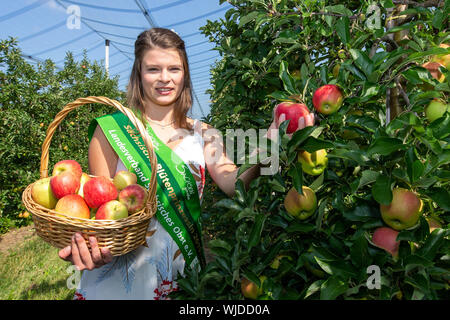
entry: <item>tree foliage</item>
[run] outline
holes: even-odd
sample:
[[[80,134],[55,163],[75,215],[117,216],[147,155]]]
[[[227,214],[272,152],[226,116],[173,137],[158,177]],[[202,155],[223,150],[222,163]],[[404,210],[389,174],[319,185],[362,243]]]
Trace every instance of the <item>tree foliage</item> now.
[[[187,299],[243,299],[240,284],[243,276],[259,285],[261,275],[267,276],[260,299],[443,299],[449,295],[449,247],[450,113],[430,123],[424,115],[424,108],[434,97],[448,101],[450,77],[445,67],[439,70],[447,77],[440,83],[421,65],[436,55],[449,54],[449,49],[437,47],[442,43],[449,43],[448,21],[450,1],[354,1],[228,0],[232,6],[223,19],[208,22],[201,30],[216,46],[221,58],[212,70],[212,108],[208,121],[223,132],[230,128],[268,128],[272,118],[272,110],[280,101],[302,99],[312,112],[312,94],[323,84],[338,84],[345,94],[344,104],[337,113],[327,116],[317,114],[316,126],[298,131],[290,139],[284,134],[285,124],[280,129],[280,170],[272,176],[261,176],[253,182],[247,191],[239,180],[232,200],[217,191],[205,200],[205,229],[216,236],[207,244],[215,257],[203,271],[186,269],[184,277],[179,280],[180,290],[172,296]],[[424,203],[424,210],[417,227],[399,232],[400,252],[396,259],[370,242],[374,228],[385,225],[380,214],[379,204],[391,202],[393,187],[403,187],[415,191]],[[314,216],[304,221],[296,220],[285,211],[283,200],[288,190],[294,185],[298,191],[302,185],[312,187],[320,201]],[[301,148],[310,152],[326,148],[329,159],[328,168],[319,176],[307,176],[297,164],[297,153]],[[381,274],[381,289],[368,288],[371,266],[378,266]],[[443,226],[430,233],[428,220],[432,216]],[[280,260],[278,269],[271,268],[272,260],[282,255],[291,257]]]

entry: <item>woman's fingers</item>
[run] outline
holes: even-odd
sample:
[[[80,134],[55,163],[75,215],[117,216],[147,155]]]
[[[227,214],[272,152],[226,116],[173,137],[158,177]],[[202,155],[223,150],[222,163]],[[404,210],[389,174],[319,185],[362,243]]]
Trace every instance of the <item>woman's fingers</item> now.
[[[104,263],[100,249],[99,249],[97,240],[95,237],[91,236],[89,239],[91,250],[91,252],[92,260],[95,266],[102,266]]]
[[[82,268],[81,270],[85,268],[89,270],[95,269],[95,265],[92,259],[92,257],[88,247],[85,242],[85,240],[81,234],[77,233],[74,235],[75,239],[73,240],[74,246],[75,244],[76,250],[72,249],[73,253],[73,259],[76,265]]]
[[[103,259],[103,262],[106,264],[112,262],[113,258],[113,257],[109,249],[105,247],[101,247],[103,248],[100,248]]]
[[[71,246],[67,246],[59,251],[58,254],[60,258],[66,261],[71,261],[71,256],[72,250]]]

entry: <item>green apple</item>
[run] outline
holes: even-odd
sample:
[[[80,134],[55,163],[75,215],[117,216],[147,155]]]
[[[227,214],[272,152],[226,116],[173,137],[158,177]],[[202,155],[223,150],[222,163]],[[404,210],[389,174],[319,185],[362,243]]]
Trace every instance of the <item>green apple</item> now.
[[[292,216],[300,220],[306,219],[314,214],[317,208],[317,198],[314,191],[310,187],[303,186],[302,189],[303,194],[301,196],[295,188],[291,188],[288,192],[284,200],[284,205],[287,212]]]
[[[34,183],[31,190],[31,196],[34,201],[44,207],[50,209],[54,209],[58,200],[51,189],[50,182],[51,177],[47,177],[39,180]]]
[[[381,215],[384,222],[395,230],[401,230],[411,228],[417,224],[422,212],[423,204],[422,200],[412,191],[402,188],[396,188],[392,191],[393,195],[392,202],[388,205],[380,204]]]
[[[427,118],[430,122],[432,122],[437,119],[443,116],[446,111],[450,112],[450,104],[446,104],[443,100],[439,99],[433,99],[426,107],[424,111]]]
[[[270,265],[271,268],[274,269],[278,269],[281,261],[283,259],[289,259],[287,260],[291,261],[294,259],[290,256],[285,254],[280,254],[276,256]]]
[[[304,150],[298,151],[298,162],[301,162],[303,172],[304,172],[310,175],[319,175],[327,168],[328,162],[327,153],[325,149],[321,149],[314,152],[310,153]]]

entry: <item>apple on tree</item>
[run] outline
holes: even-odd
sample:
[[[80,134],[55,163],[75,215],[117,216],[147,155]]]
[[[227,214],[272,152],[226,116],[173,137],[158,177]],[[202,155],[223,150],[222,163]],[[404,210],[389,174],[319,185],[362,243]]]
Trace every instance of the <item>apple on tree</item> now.
[[[305,104],[301,103],[288,102],[284,102],[277,105],[275,111],[275,118],[278,126],[279,125],[278,120],[283,113],[285,116],[285,120],[289,120],[288,126],[286,130],[286,133],[290,134],[295,132],[298,128],[299,119],[302,117],[306,117],[310,114],[309,110]]]
[[[253,282],[244,277],[241,281],[241,291],[244,297],[255,300],[259,296],[263,294],[263,283],[267,278],[267,277],[263,275],[259,277],[261,285],[259,287]]]
[[[119,191],[123,190],[126,187],[130,185],[138,183],[137,182],[137,177],[135,173],[126,170],[122,170],[117,172],[113,178],[113,182],[116,187]]]
[[[331,84],[327,84],[320,87],[314,92],[312,101],[315,109],[320,113],[325,115],[329,115],[334,113],[339,110],[343,103],[343,96],[341,91],[337,85]]]
[[[417,224],[422,212],[423,204],[422,200],[412,191],[402,188],[396,188],[392,191],[393,195],[392,202],[388,205],[380,204],[381,215],[384,222],[395,230],[401,230],[411,228]]]
[[[317,198],[314,191],[310,188],[302,185],[302,190],[303,194],[300,195],[295,188],[291,188],[288,192],[284,200],[284,205],[287,212],[292,216],[300,220],[306,219],[314,214],[317,207]]]
[[[118,195],[118,190],[110,179],[102,176],[92,178],[84,184],[83,192],[85,201],[90,208],[97,208],[108,201],[117,199]]]
[[[69,194],[59,199],[56,205],[54,210],[59,213],[69,216],[78,218],[89,219],[90,217],[90,211],[84,199],[80,195],[76,194]]]
[[[120,191],[118,198],[120,202],[126,205],[127,209],[130,214],[134,213],[144,208],[147,198],[147,190],[143,186],[136,184],[132,184]]]
[[[75,194],[78,192],[80,185],[80,177],[77,176],[70,171],[63,171],[54,176],[50,177],[50,185],[53,192],[55,196],[59,199],[67,195],[71,194]]]
[[[328,160],[327,153],[325,149],[320,149],[310,153],[304,150],[298,151],[298,161],[302,166],[302,170],[306,173],[310,175],[318,175],[322,173],[326,168],[328,164]]]
[[[446,111],[450,113],[450,104],[445,103],[442,99],[440,99],[434,98],[425,108],[425,114],[428,121],[432,122],[437,119],[441,117],[445,114]]]
[[[126,206],[124,204],[117,200],[112,200],[107,202],[100,206],[96,212],[95,217],[96,220],[116,220],[120,219],[125,218],[128,216],[128,210]]]
[[[447,69],[450,69],[450,54],[441,54],[439,55],[435,55],[431,60],[432,62],[436,62],[442,65]],[[445,49],[450,47],[450,45],[443,43],[442,43],[437,47],[443,48]]]
[[[59,175],[61,173],[66,172],[70,172],[74,174],[78,179],[80,179],[82,175],[82,170],[81,166],[77,161],[73,160],[61,160],[55,164],[53,168],[52,175],[53,176]]]
[[[374,232],[372,236],[372,243],[376,246],[385,250],[390,253],[394,257],[398,256],[400,241],[397,240],[397,235],[398,237],[399,232],[393,229],[386,227],[378,227]]]
[[[46,208],[51,209],[55,208],[56,204],[58,200],[54,194],[51,188],[50,183],[50,177],[46,177],[38,180],[33,185],[31,191],[31,196],[34,201],[39,204]]]

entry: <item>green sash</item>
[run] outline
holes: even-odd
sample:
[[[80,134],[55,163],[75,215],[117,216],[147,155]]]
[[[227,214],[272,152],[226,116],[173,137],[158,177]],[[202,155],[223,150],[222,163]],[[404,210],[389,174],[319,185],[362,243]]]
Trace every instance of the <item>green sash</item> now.
[[[178,245],[188,265],[191,266],[196,257],[203,268],[205,264],[200,219],[201,207],[196,182],[188,167],[181,158],[159,139],[148,124],[146,127],[152,142],[157,158],[157,210],[156,215],[157,219]],[[121,111],[94,119],[89,126],[89,139],[91,139],[97,124],[100,126],[107,139],[128,170],[135,173],[138,179],[138,183],[148,189],[150,181],[151,169],[147,149],[139,132],[127,117]]]

